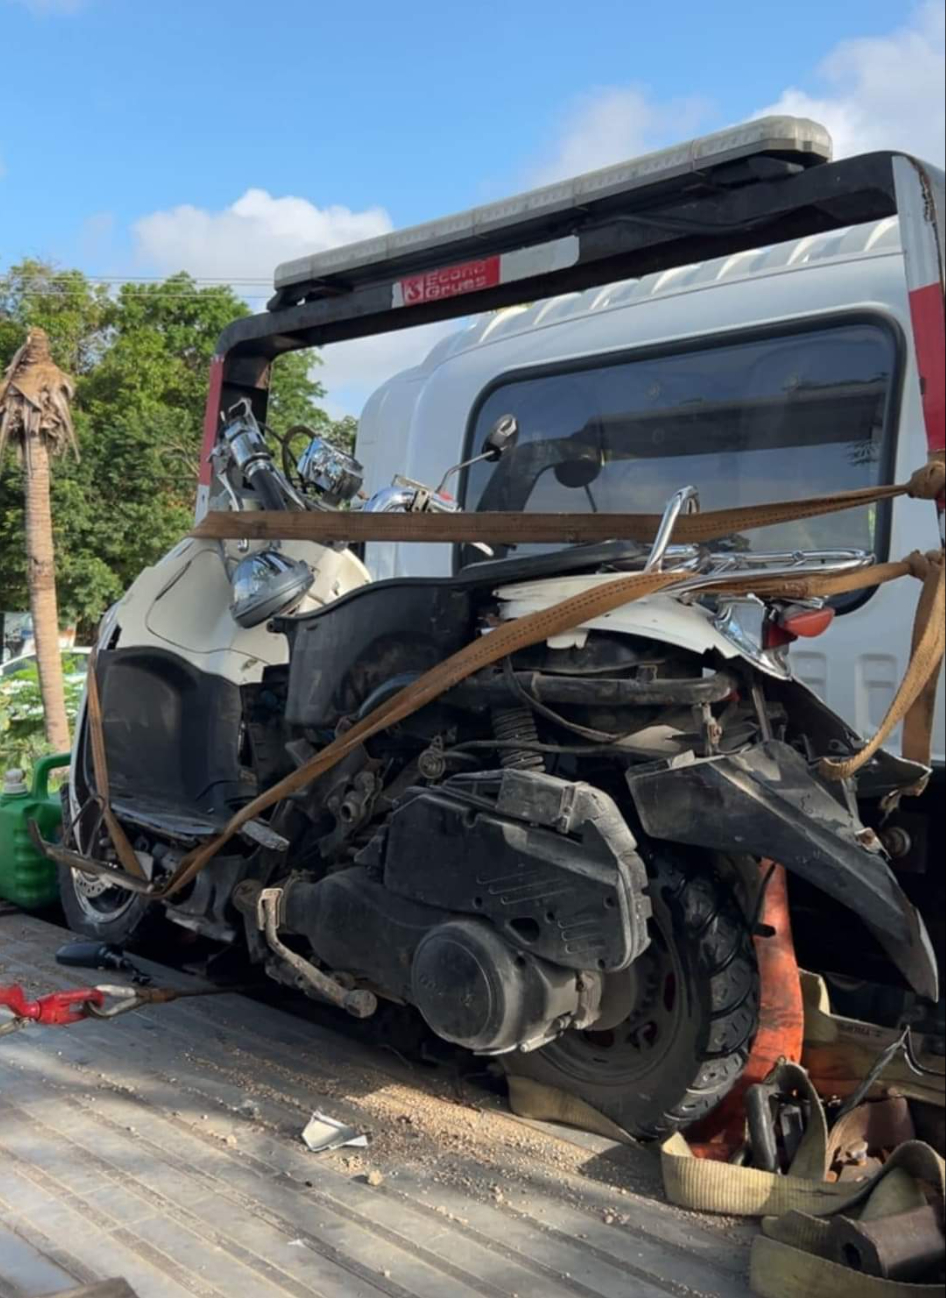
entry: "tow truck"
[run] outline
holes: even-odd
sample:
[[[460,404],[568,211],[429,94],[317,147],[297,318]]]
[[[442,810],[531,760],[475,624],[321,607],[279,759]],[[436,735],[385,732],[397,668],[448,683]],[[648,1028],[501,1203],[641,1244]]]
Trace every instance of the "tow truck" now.
[[[693,1218],[652,1202],[658,1186],[650,1155],[621,1144],[514,1118],[469,1080],[448,1079],[251,999],[222,996],[59,1029],[28,1027],[0,1044],[0,1293],[23,1298],[67,1289],[153,1298],[226,1294],[549,1295],[741,1295],[747,1233],[725,1221]],[[507,308],[893,217],[899,218],[909,309],[901,382],[915,402],[931,458],[944,451],[943,173],[915,158],[889,151],[833,162],[827,132],[810,121],[768,118],[439,221],[300,260],[279,270],[268,310],[227,327],[211,367],[197,508],[198,519],[212,506],[212,457],[224,413],[244,398],[262,425],[273,361],[283,352]],[[0,914],[0,981],[22,983],[28,992],[73,983],[53,957],[64,934],[39,920]],[[340,1121],[365,1142],[313,1155],[298,1136],[314,1108]],[[193,990],[189,974],[145,967],[150,976]]]

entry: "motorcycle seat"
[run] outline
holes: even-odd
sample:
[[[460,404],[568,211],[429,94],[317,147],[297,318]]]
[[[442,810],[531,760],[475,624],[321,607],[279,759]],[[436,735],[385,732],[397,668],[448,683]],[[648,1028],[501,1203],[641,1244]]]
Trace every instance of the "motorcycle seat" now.
[[[584,572],[592,572],[619,564],[643,561],[650,548],[632,540],[614,540],[576,545],[538,554],[514,555],[477,561],[464,565],[456,575],[456,581],[476,585],[505,584]]]

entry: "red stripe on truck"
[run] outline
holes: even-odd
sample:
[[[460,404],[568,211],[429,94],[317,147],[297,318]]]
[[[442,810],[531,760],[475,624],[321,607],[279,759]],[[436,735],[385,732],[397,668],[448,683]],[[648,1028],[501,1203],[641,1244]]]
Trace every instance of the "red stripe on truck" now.
[[[211,360],[205,409],[198,481],[200,486],[209,486],[212,479],[212,469],[209,457],[214,447],[219,424],[220,402],[222,386],[224,359],[222,356],[214,356]]]
[[[946,447],[946,324],[944,317],[944,298],[942,284],[934,282],[909,293],[909,300],[916,358],[920,382],[923,412],[929,453],[942,452]]]

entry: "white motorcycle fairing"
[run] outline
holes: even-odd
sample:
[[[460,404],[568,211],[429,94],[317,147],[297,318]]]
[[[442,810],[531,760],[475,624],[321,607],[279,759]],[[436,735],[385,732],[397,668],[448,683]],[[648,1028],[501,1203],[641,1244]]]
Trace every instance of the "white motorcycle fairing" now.
[[[129,748],[145,760],[149,745],[157,767],[162,735],[165,749],[170,744],[171,710],[179,708],[182,737],[179,757],[169,752],[164,763],[166,773],[185,767],[187,757],[205,738],[209,728],[221,726],[216,757],[237,747],[240,725],[235,702],[238,690],[260,683],[265,669],[288,662],[287,639],[261,625],[248,630],[239,626],[230,613],[232,589],[227,568],[256,548],[187,537],[142,574],[103,618],[97,642],[99,652],[135,661],[137,675],[123,696],[110,699],[107,682],[100,690],[106,715],[120,712],[125,719],[119,731],[129,731]],[[297,611],[310,612],[371,581],[365,566],[348,550],[337,550],[307,542],[285,542],[282,548],[287,555],[306,560],[315,578]],[[86,703],[84,696],[76,722],[69,788],[71,817],[75,820],[88,796],[88,754],[84,743]],[[195,715],[195,704],[210,691],[216,700],[204,720]],[[122,762],[117,761],[114,782],[121,800]],[[161,684],[148,703],[145,698],[147,687],[160,678]],[[203,795],[198,800],[210,813],[212,799]],[[76,838],[83,847],[83,826],[77,823]],[[229,738],[222,713],[231,713]],[[167,787],[170,802],[175,791]]]
[[[582,623],[573,630],[548,639],[549,648],[561,649],[583,645],[590,631],[599,630],[653,639],[699,654],[715,652],[725,659],[742,658],[777,679],[789,679],[790,672],[777,656],[763,652],[761,645],[740,644],[722,633],[714,624],[713,614],[694,603],[685,604],[671,595],[657,594],[639,599]],[[583,591],[615,580],[615,574],[593,574],[526,582],[498,588],[496,595],[503,602],[502,615],[508,620],[543,610]]]
[[[120,629],[119,647],[150,645],[172,651],[201,670],[242,684],[260,680],[264,667],[287,661],[286,638],[271,632],[263,625],[249,629],[240,628],[230,613],[232,591],[226,564],[233,564],[264,544],[256,543],[241,551],[236,544],[186,538],[155,565],[144,570],[117,604],[108,613],[99,645],[104,648],[113,635],[116,624]],[[369,582],[369,573],[350,550],[335,550],[309,542],[284,542],[281,548],[289,557],[305,559],[316,576],[312,586],[300,605],[299,612],[310,612]]]

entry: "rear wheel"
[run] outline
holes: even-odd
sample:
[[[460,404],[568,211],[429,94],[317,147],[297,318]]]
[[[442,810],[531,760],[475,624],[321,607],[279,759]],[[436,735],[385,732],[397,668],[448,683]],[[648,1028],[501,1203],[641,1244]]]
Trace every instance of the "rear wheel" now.
[[[615,1026],[568,1032],[541,1050],[504,1057],[507,1071],[571,1092],[639,1139],[654,1139],[704,1117],[724,1098],[742,1072],[758,1024],[758,976],[749,927],[731,891],[713,868],[689,869],[663,856],[652,863],[650,886],[653,908],[650,946],[629,969],[609,980],[604,1008],[617,1003],[623,1016]]]

